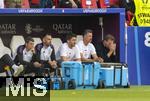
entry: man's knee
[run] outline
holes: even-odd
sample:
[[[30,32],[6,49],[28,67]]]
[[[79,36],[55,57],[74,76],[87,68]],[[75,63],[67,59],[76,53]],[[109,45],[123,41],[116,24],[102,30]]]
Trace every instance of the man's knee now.
[[[2,56],[1,59],[4,58],[9,58],[11,57],[7,54],[6,54]]]

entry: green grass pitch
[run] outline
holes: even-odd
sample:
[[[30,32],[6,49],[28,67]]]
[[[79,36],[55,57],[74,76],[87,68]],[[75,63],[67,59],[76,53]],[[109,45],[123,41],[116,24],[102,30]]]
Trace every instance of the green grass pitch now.
[[[53,101],[150,101],[150,86],[131,86],[131,88],[124,88],[108,89],[104,89],[86,90],[54,90],[50,91],[50,96],[38,97],[33,96],[33,95],[29,97],[20,97],[22,96],[12,97],[13,96],[7,97],[5,95],[5,88],[0,88],[0,101],[50,101],[48,100]]]
[[[60,91],[62,90],[56,91],[51,91],[50,94],[50,101],[150,101],[150,86],[131,86],[131,88],[125,88],[109,89],[104,89],[88,90],[66,90]]]

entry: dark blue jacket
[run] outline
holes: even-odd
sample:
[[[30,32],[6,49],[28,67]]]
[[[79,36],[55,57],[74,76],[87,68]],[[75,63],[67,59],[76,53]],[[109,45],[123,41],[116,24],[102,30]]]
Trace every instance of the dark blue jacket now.
[[[23,60],[23,51],[25,49],[25,45],[21,45],[17,48],[17,54],[14,61],[16,64],[28,65],[28,64],[31,64],[33,59],[32,59],[31,62],[27,62]],[[35,55],[33,54],[33,55]],[[32,58],[33,58],[33,57]]]
[[[43,47],[44,46],[43,43],[39,43],[41,44],[37,44],[35,47],[35,50],[34,61],[40,62],[44,62],[41,60],[40,61],[41,50]],[[52,53],[50,57],[52,61],[55,60],[56,60],[55,53],[55,51],[53,45],[51,43],[50,47],[52,48]]]

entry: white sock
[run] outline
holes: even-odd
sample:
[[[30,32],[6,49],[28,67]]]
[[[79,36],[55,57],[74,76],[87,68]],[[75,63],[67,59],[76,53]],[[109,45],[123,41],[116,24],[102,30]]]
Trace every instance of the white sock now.
[[[12,67],[15,71],[18,67],[18,66],[14,64]]]

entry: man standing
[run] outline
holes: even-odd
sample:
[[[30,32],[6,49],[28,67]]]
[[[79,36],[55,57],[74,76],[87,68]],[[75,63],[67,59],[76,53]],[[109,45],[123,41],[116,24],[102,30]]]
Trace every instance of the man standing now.
[[[86,29],[83,34],[83,41],[79,41],[77,44],[77,45],[79,48],[81,56],[81,60],[87,62],[94,61],[103,62],[103,61],[100,57],[98,58],[94,45],[90,42],[92,42],[93,32],[92,30],[88,29]]]

